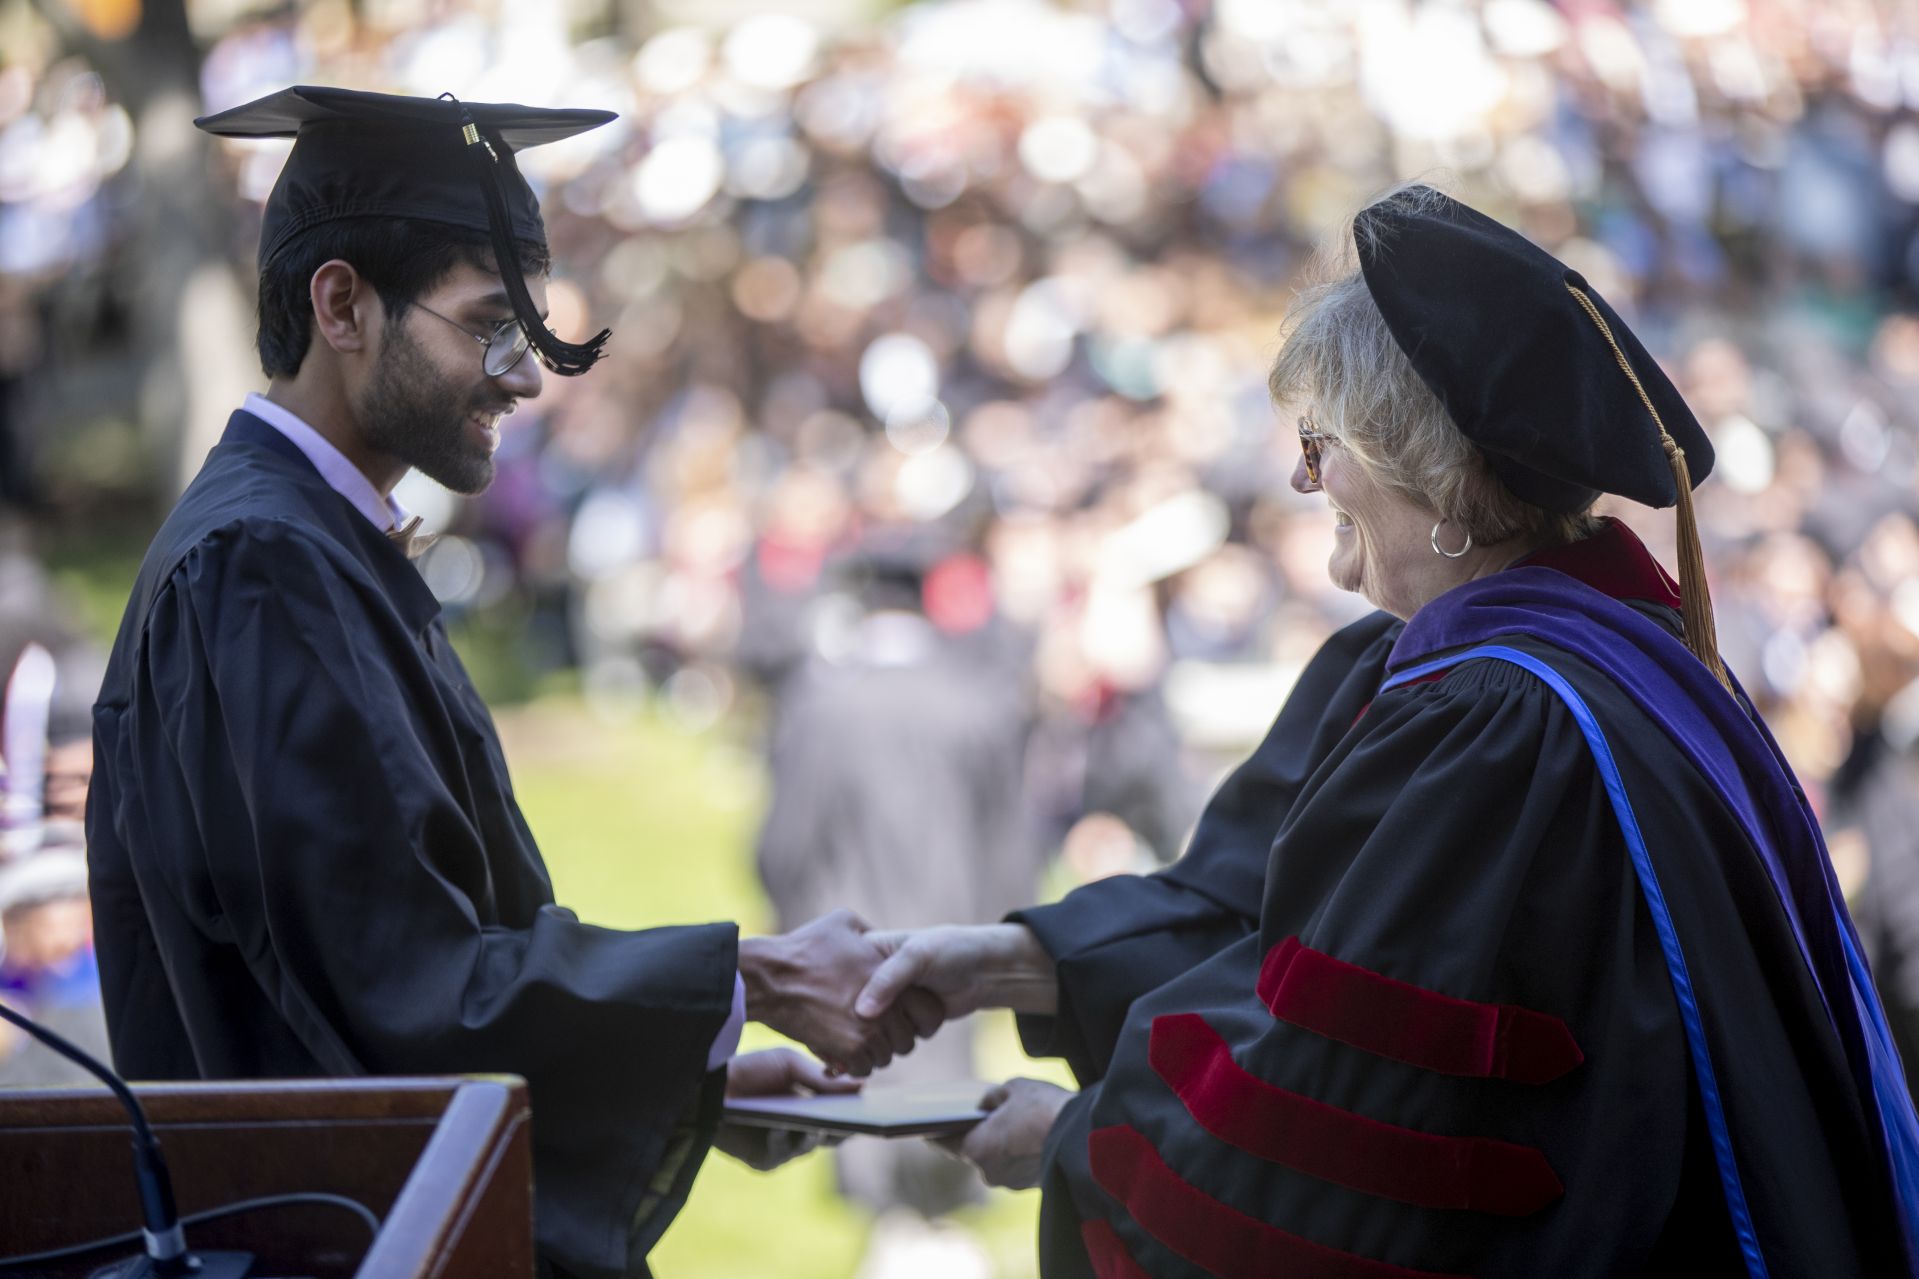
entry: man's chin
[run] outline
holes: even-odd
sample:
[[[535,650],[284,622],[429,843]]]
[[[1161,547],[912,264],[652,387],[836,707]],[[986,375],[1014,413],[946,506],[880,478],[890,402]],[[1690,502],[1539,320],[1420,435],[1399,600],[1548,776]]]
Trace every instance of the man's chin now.
[[[489,487],[495,478],[496,468],[492,457],[488,455],[483,457],[413,463],[414,468],[449,491],[468,497],[479,495]]]

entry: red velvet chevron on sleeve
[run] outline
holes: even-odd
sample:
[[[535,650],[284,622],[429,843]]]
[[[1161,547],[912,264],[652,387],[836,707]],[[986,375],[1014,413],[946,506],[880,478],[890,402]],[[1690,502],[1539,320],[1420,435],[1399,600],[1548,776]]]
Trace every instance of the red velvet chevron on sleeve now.
[[[1270,1225],[1225,1204],[1180,1178],[1164,1161],[1146,1136],[1124,1124],[1093,1130],[1088,1142],[1093,1179],[1122,1205],[1137,1224],[1166,1247],[1222,1279],[1404,1279],[1464,1279],[1460,1276],[1402,1267],[1320,1244]]]
[[[1563,1197],[1563,1186],[1541,1151],[1533,1147],[1489,1138],[1442,1136],[1381,1122],[1276,1086],[1247,1072],[1234,1061],[1227,1043],[1201,1015],[1188,1013],[1156,1017],[1151,1026],[1149,1063],[1185,1105],[1194,1120],[1218,1138],[1250,1154],[1358,1191],[1422,1207],[1471,1210],[1504,1216],[1525,1216]]]
[[[1370,1053],[1443,1074],[1542,1085],[1561,1077],[1585,1060],[1566,1023],[1557,1017],[1514,1005],[1481,1003],[1447,996],[1341,961],[1289,937],[1268,951],[1257,983],[1258,996],[1276,1018]]]
[[[1104,1221],[1095,1220],[1084,1222],[1081,1227],[1081,1237],[1097,1279],[1150,1279],[1149,1275],[1131,1256],[1110,1224]]]

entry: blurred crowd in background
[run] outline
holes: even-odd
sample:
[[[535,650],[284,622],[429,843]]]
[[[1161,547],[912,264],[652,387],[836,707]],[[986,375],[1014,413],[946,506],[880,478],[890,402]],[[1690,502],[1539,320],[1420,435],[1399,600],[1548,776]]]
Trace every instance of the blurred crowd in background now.
[[[1290,492],[1298,406],[1271,405],[1263,382],[1290,295],[1339,220],[1395,181],[1422,176],[1521,229],[1587,276],[1667,365],[1719,450],[1699,507],[1724,648],[1825,817],[1841,879],[1861,900],[1893,1003],[1918,1004],[1919,826],[1919,159],[1919,16],[1893,0],[1614,0],[1307,3],[1302,0],[941,0],[909,5],[571,6],[339,0],[263,7],[189,4],[191,116],[302,82],[619,111],[619,122],[525,156],[557,255],[553,325],[569,337],[611,325],[611,356],[586,379],[555,379],[508,423],[494,488],[462,502],[413,477],[398,496],[445,532],[420,568],[451,614],[498,637],[517,672],[578,671],[590,703],[611,713],[648,702],[688,728],[743,722],[769,742],[778,804],[784,711],[846,670],[939,662],[952,685],[993,693],[1019,776],[990,792],[1017,817],[1019,855],[969,911],[1003,911],[1057,851],[1082,878],[1172,859],[1213,779],[1257,740],[1307,656],[1365,604],[1325,580],[1333,524],[1320,499]],[[216,364],[239,390],[259,384],[245,324],[199,323],[220,295],[183,276],[181,373],[155,372],[144,270],[157,260],[144,165],[188,153],[209,204],[187,253],[248,302],[258,211],[287,148],[200,139],[149,85],[136,106],[100,59],[125,5],[77,4],[65,24],[6,0],[0,94],[0,497],[16,513],[6,549],[22,574],[45,538],[106,518],[137,546],[239,398],[201,403],[178,389]],[[1670,562],[1670,515],[1615,507]],[[875,768],[869,787],[912,788],[913,778]]]

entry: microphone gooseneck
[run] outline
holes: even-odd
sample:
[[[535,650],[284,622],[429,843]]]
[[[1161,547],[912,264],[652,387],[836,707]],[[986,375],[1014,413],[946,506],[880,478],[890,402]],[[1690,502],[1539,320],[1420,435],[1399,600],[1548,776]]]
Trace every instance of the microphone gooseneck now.
[[[114,1094],[128,1112],[133,1129],[134,1168],[143,1218],[143,1235],[147,1256],[152,1263],[149,1273],[164,1279],[189,1274],[192,1269],[162,1152],[140,1102],[119,1076],[77,1045],[0,1003],[0,1019],[10,1022],[101,1080]]]

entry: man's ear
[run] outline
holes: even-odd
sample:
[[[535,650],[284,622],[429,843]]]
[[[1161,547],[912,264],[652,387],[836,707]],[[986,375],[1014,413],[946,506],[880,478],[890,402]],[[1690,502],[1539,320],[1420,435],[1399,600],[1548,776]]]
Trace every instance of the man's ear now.
[[[370,351],[377,343],[380,326],[385,320],[384,308],[372,286],[351,264],[339,259],[333,259],[321,264],[309,281],[309,294],[316,337],[337,353]]]

